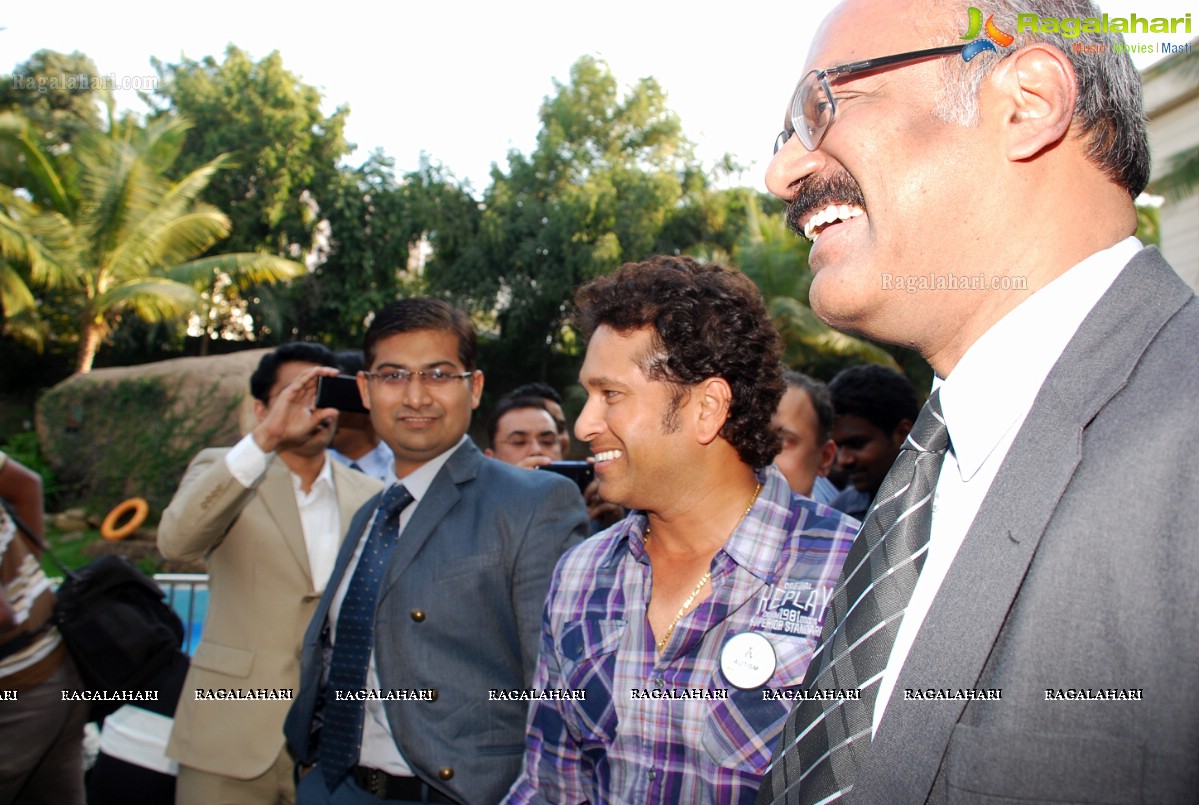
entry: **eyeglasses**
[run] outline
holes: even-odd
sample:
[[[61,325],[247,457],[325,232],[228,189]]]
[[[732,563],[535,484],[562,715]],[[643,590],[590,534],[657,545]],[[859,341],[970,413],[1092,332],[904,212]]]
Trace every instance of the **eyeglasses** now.
[[[473,376],[474,372],[451,373],[439,368],[429,370],[411,371],[400,368],[381,372],[364,372],[365,376],[370,380],[377,380],[388,386],[403,387],[407,385],[415,375],[425,383],[434,386],[445,386],[456,380],[462,380]]]
[[[798,83],[791,99],[787,123],[776,139],[774,146],[774,154],[778,152],[793,134],[797,134],[802,144],[810,151],[816,150],[832,125],[836,111],[836,100],[827,80],[830,75],[848,75],[911,63],[931,58],[961,53],[967,45],[952,45],[898,54],[849,63],[807,73]]]

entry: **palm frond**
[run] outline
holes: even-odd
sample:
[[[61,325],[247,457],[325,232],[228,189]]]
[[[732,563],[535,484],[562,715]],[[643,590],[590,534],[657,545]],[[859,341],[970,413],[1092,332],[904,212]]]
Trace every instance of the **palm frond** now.
[[[201,304],[200,294],[191,286],[163,277],[149,277],[116,284],[107,290],[97,301],[97,309],[112,311],[119,308],[131,310],[145,321],[154,322],[178,317]]]
[[[212,286],[217,271],[232,278],[235,288],[242,289],[258,284],[279,282],[302,276],[307,270],[303,264],[272,255],[259,253],[235,253],[203,258],[168,269],[164,275],[180,282],[196,285]]]

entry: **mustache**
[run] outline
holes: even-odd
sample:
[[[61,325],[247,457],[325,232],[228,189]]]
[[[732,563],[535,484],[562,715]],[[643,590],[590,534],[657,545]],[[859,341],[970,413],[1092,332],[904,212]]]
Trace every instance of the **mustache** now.
[[[786,212],[786,224],[796,234],[803,236],[802,218],[810,211],[818,210],[832,203],[856,205],[865,210],[866,204],[860,187],[847,171],[841,169],[826,177],[815,177],[805,180],[794,197],[788,202]]]

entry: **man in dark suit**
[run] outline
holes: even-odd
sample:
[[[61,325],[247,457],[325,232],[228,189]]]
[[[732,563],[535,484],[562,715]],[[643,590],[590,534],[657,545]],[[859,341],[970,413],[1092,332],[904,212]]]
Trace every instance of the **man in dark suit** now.
[[[806,685],[821,690],[830,678],[856,677],[864,712],[853,703],[797,706],[788,722],[758,802],[1193,802],[1199,790],[1199,689],[1192,682],[1199,659],[1199,539],[1199,426],[1193,403],[1199,393],[1199,304],[1157,251],[1137,242],[1134,202],[1149,177],[1149,156],[1138,77],[1127,56],[1112,52],[1118,36],[1085,30],[1072,39],[1035,29],[1066,30],[1067,23],[1019,28],[1013,14],[980,1],[970,9],[940,0],[847,0],[820,28],[766,179],[771,190],[789,202],[788,221],[813,240],[811,302],[820,317],[840,328],[917,348],[939,377],[908,446],[913,454],[938,457],[926,478],[916,457],[906,471],[931,491],[909,508],[927,523],[913,553],[892,552],[893,538],[915,536],[907,522],[882,529],[883,491],[857,539],[880,534],[876,560],[855,561],[856,543],[835,596],[861,605],[826,619],[819,659],[811,664]],[[916,571],[889,566],[910,581],[906,596],[887,603],[855,589],[884,572],[893,553]],[[899,609],[876,623],[889,642],[870,658],[839,646],[897,600]],[[1031,0],[1018,8],[1040,20],[1100,17],[1094,6]],[[899,475],[903,453],[882,490]]]
[[[397,483],[368,503],[356,515],[304,641],[300,691],[284,729],[302,777],[296,796],[299,803],[392,801],[477,803],[498,802],[519,772],[527,702],[491,693],[528,687],[536,664],[541,612],[552,571],[561,553],[586,533],[586,514],[580,495],[568,480],[550,473],[529,472],[483,456],[465,434],[483,389],[483,374],[475,368],[475,331],[465,314],[436,299],[404,299],[377,312],[363,346],[369,371],[359,374],[359,387],[376,430],[395,452]]]

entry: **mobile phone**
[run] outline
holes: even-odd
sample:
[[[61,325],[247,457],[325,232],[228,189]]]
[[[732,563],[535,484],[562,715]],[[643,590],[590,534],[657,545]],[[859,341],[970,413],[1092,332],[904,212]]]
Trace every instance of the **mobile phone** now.
[[[355,376],[338,375],[336,376],[322,376],[318,378],[317,393],[315,407],[320,408],[335,408],[342,412],[361,413],[369,413],[363,404]]]
[[[584,461],[557,461],[538,467],[539,470],[547,470],[568,477],[574,481],[582,493],[594,477],[594,468],[591,463]]]

